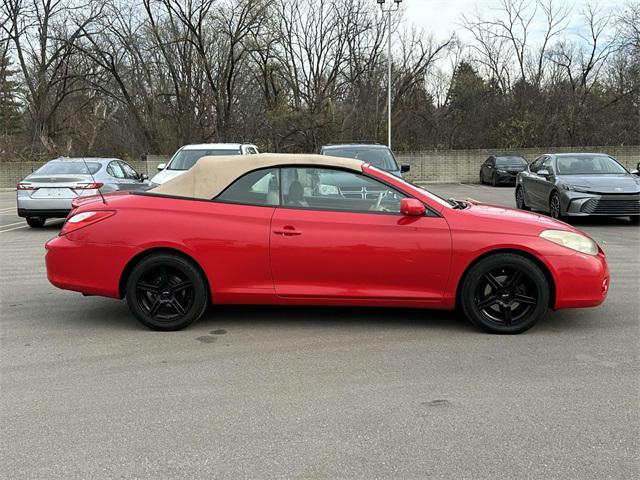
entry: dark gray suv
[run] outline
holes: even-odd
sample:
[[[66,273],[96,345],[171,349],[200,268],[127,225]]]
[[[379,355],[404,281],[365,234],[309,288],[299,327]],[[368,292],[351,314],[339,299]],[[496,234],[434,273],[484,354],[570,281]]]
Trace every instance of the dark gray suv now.
[[[323,155],[346,158],[353,158],[363,161],[383,170],[387,171],[401,178],[403,173],[410,171],[410,165],[403,165],[399,166],[392,151],[386,145],[374,144],[341,144],[339,145],[327,145],[323,146],[320,153]]]

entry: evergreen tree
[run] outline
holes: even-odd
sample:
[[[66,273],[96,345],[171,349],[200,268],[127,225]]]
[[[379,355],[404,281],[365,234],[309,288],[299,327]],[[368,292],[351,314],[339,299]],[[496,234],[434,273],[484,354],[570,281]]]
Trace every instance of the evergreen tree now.
[[[19,99],[18,101],[19,86],[19,82],[13,78],[18,71],[12,68],[12,62],[6,51],[0,53],[0,135],[10,135],[18,133],[22,130],[22,118]]]

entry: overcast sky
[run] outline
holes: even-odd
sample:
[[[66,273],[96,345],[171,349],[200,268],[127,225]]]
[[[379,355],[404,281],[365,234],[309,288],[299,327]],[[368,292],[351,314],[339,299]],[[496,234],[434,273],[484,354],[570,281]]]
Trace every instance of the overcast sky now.
[[[403,0],[403,6],[405,13],[405,18],[420,28],[424,28],[427,32],[432,33],[439,38],[450,36],[454,31],[461,32],[457,23],[463,13],[472,14],[477,8],[489,17],[492,9],[500,5],[500,0]],[[580,14],[589,3],[593,4],[595,0],[575,0],[571,1],[557,0],[555,4],[565,3],[572,7],[570,18],[570,26],[575,30],[581,22]],[[605,11],[613,10],[625,4],[625,0],[598,0],[596,4]]]

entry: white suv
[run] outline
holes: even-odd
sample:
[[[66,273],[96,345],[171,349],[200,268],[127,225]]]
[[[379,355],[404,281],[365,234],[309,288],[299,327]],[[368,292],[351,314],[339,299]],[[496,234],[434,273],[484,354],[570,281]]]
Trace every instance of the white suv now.
[[[180,175],[192,167],[199,158],[206,156],[222,156],[259,154],[258,150],[256,146],[251,144],[227,143],[220,143],[216,144],[201,144],[185,145],[178,150],[167,164],[159,164],[157,168],[160,172],[151,179],[152,186],[156,186],[164,183]]]

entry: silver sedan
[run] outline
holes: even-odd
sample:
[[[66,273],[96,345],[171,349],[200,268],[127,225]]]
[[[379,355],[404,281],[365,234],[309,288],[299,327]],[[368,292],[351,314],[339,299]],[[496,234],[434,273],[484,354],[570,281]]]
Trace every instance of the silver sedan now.
[[[147,190],[150,186],[146,174],[141,174],[124,161],[113,158],[60,158],[50,161],[17,184],[17,211],[19,216],[24,218],[31,227],[43,227],[47,218],[65,218],[71,209],[71,202],[78,197],[124,190]]]

